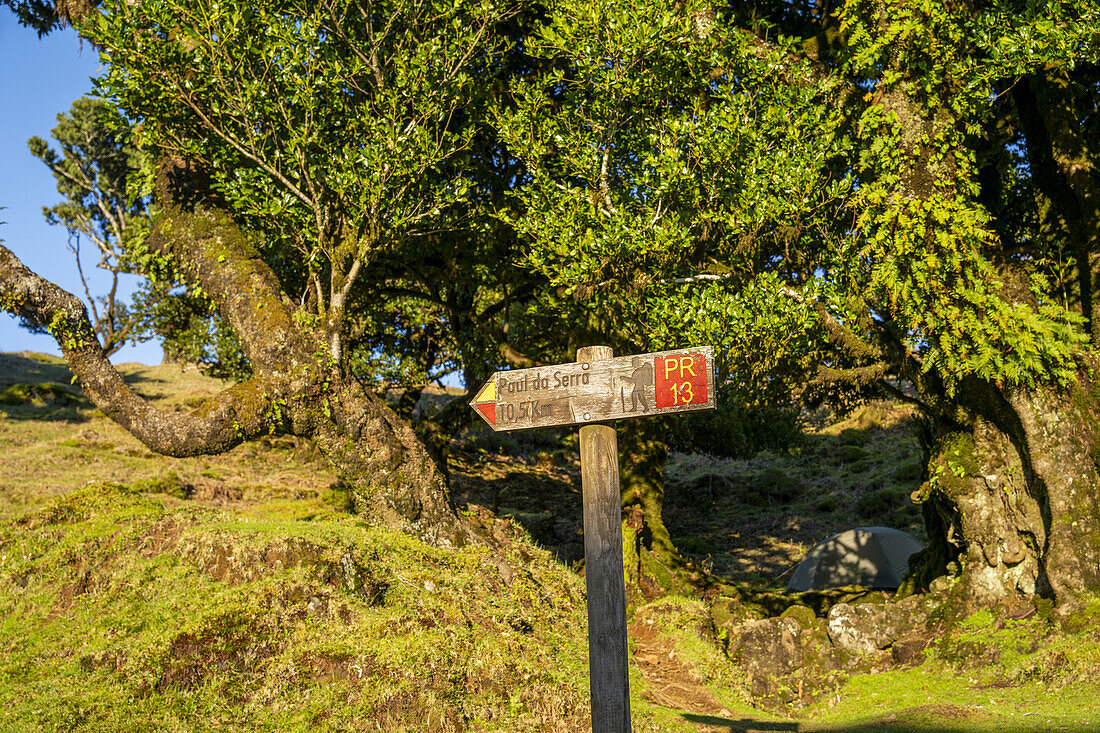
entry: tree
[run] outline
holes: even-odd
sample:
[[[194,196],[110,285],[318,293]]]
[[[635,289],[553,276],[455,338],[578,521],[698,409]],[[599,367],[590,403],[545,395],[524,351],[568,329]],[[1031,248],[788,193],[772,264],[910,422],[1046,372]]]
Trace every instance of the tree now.
[[[60,148],[60,154],[40,137],[32,137],[28,142],[31,153],[49,167],[57,182],[58,192],[64,196],[64,202],[42,210],[48,223],[65,227],[69,234],[69,243],[91,313],[92,325],[105,355],[110,356],[129,341],[147,340],[150,336],[142,332],[137,314],[123,302],[118,292],[120,275],[133,271],[126,261],[126,249],[132,240],[143,235],[147,223],[144,201],[127,190],[130,178],[137,169],[136,151],[129,143],[129,127],[113,107],[104,100],[84,98],[75,101],[69,112],[58,115],[58,125],[50,132]],[[94,244],[99,257],[96,267],[111,273],[111,285],[106,296],[93,296],[83,268],[81,248],[82,238]]]
[[[837,211],[850,188],[840,157],[841,143],[828,132],[838,117],[821,99],[816,83],[777,83],[769,69],[784,51],[759,49],[749,34],[712,33],[716,20],[705,5],[606,3],[588,6],[564,2],[551,5],[549,23],[527,43],[531,54],[545,58],[546,76],[515,84],[512,102],[499,112],[502,137],[525,165],[526,179],[515,195],[523,201],[512,224],[532,241],[526,263],[554,286],[541,292],[541,306],[578,326],[574,339],[610,343],[623,354],[713,342],[720,351],[722,376],[776,402],[789,398],[792,386],[804,383],[815,338],[804,326],[803,305],[782,293],[809,265],[814,254],[793,249],[814,236],[820,248],[840,236]],[[624,507],[637,548],[640,586],[654,592],[692,580],[661,519],[664,426],[628,426],[622,435]]]
[[[61,21],[58,12],[53,4],[44,0],[11,0],[5,3],[12,11],[22,24],[35,29],[41,37],[59,26]]]
[[[714,341],[733,380],[785,385],[802,393],[876,392],[916,403],[923,416],[930,462],[921,492],[933,542],[917,578],[920,584],[946,572],[961,575],[960,594],[975,604],[1013,603],[1040,593],[1069,609],[1100,588],[1100,485],[1095,454],[1097,394],[1092,386],[1097,164],[1087,140],[1096,123],[1097,6],[1088,2],[1026,3],[756,2],[721,11],[703,3],[575,3],[563,0],[548,6],[549,21],[527,44],[549,71],[512,87],[513,103],[499,112],[502,137],[527,167],[516,228],[529,239],[527,265],[550,280],[549,305],[573,314],[583,298],[588,325],[604,338],[645,348]]]
[[[448,215],[466,199],[469,179],[461,168],[489,90],[485,83],[512,44],[503,31],[520,10],[493,2],[469,4],[393,2],[367,5],[345,1],[248,6],[153,1],[109,4],[75,21],[81,33],[98,47],[109,67],[100,87],[136,123],[135,134],[150,163],[144,170],[144,193],[153,195],[157,207],[143,250],[134,254],[146,269],[169,268],[215,305],[239,339],[254,375],[187,414],[161,414],[130,390],[105,360],[78,299],[29,272],[7,249],[0,249],[0,306],[46,327],[57,339],[87,394],[100,408],[154,450],[173,455],[216,453],[271,432],[310,436],[352,484],[361,513],[441,544],[464,542],[467,533],[450,504],[443,478],[411,428],[356,380],[350,365],[355,343],[349,304],[364,273],[392,262],[417,262],[427,237],[454,226]]]

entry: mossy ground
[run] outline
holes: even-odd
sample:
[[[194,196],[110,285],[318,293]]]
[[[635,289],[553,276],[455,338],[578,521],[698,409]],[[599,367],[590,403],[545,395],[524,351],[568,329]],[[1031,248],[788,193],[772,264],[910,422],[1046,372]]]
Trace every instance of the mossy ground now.
[[[211,728],[246,730],[362,729],[397,730],[574,730],[583,724],[584,697],[583,588],[577,578],[520,537],[503,557],[473,546],[454,552],[436,550],[405,536],[362,526],[354,517],[316,505],[311,519],[271,519],[259,513],[186,506],[169,508],[164,501],[116,484],[92,483],[0,526],[0,572],[7,581],[0,602],[0,730],[183,730]]]
[[[154,456],[83,400],[59,359],[27,355],[2,355],[0,393],[15,385],[53,384],[0,405],[0,730],[190,730],[588,731],[587,628],[582,581],[570,566],[582,554],[574,445],[566,434],[511,438],[468,436],[455,444],[456,497],[505,544],[501,555],[474,546],[447,552],[361,523],[348,510],[345,491],[308,443],[286,439],[259,441],[223,456],[183,460]],[[631,621],[632,714],[635,731],[977,731],[1100,730],[1100,608],[1061,621],[1044,609],[1019,620],[977,615],[960,620],[951,639],[929,646],[924,664],[878,674],[858,674],[790,717],[752,708],[740,671],[728,663],[718,628],[746,609],[727,598],[668,598],[638,607]],[[859,522],[916,527],[916,513],[905,497],[919,482],[919,454],[902,410],[880,405],[811,434],[800,451],[733,462],[676,454],[669,463],[668,525],[676,543],[727,581],[763,591],[782,588],[784,570],[817,540]],[[177,367],[124,367],[130,383],[168,409],[186,409],[223,384]]]

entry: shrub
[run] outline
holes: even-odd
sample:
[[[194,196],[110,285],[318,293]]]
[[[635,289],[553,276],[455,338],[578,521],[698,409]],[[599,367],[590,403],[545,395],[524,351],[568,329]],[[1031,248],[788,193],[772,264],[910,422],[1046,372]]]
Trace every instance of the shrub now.
[[[800,444],[803,438],[801,421],[798,410],[792,406],[768,407],[747,407],[734,401],[723,402],[721,396],[716,410],[687,414],[677,421],[669,437],[669,447],[685,452],[703,452],[722,457],[739,458],[750,457],[763,450],[785,452]]]
[[[804,492],[804,486],[801,480],[796,477],[789,476],[783,469],[774,466],[766,469],[757,476],[755,483],[759,490],[758,495],[762,501],[773,501],[785,503],[797,498]]]

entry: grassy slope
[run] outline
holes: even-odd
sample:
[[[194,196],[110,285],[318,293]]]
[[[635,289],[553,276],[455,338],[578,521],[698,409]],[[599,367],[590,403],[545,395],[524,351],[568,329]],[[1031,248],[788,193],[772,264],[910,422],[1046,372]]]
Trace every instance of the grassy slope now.
[[[105,418],[80,396],[78,387],[70,386],[71,375],[61,360],[53,357],[0,354],[0,442],[4,450],[0,466],[0,516],[16,512],[95,480],[143,482],[148,489],[160,488],[182,496],[192,494],[203,500],[227,506],[247,506],[261,499],[277,501],[316,497],[328,491],[335,479],[313,448],[290,438],[269,439],[240,447],[226,455],[177,460],[153,454],[120,427]],[[136,364],[122,366],[127,381],[138,393],[156,401],[163,410],[184,410],[196,405],[225,386],[219,381],[171,366],[150,367]],[[47,383],[64,395],[59,399],[49,394],[24,401],[18,385]]]
[[[572,630],[581,624],[584,603],[577,580],[517,541],[507,586],[494,558],[478,547],[443,553],[401,536],[362,527],[346,514],[317,511],[311,521],[270,519],[258,513],[192,507],[166,508],[163,502],[116,485],[96,483],[7,525],[0,539],[10,591],[4,595],[0,697],[7,703],[0,712],[3,729],[184,730],[196,727],[249,730],[339,729],[377,725],[384,730],[574,730],[581,722],[583,644]]]
[[[705,455],[673,453],[666,469],[667,499],[666,520],[677,546],[722,577],[762,588],[783,588],[788,573],[816,542],[856,525],[884,525],[912,532],[923,539],[923,528],[918,507],[911,502],[909,494],[918,487],[921,470],[920,450],[911,427],[911,408],[876,402],[860,409],[844,420],[807,433],[802,444],[789,454],[762,453],[749,459],[723,459]]]
[[[572,563],[580,550],[575,458],[569,440],[480,438],[458,445],[456,493],[467,501],[496,508],[502,519],[472,505],[470,511],[509,547],[503,559],[476,547],[443,553],[404,537],[363,526],[345,512],[341,487],[308,445],[284,438],[241,447],[226,456],[179,460],[153,456],[81,399],[57,359],[0,354],[0,447],[0,730],[393,730],[576,731],[588,729],[584,583],[530,540],[522,525],[558,558]],[[1039,618],[1008,627],[977,618],[969,638],[939,655],[955,661],[856,678],[790,720],[748,708],[741,678],[706,634],[707,605],[697,600],[667,599],[640,609],[632,625],[632,706],[635,731],[839,730],[959,731],[1100,730],[1100,689],[1079,670],[1100,669],[1096,643],[1087,634],[1038,648]],[[911,524],[916,514],[902,499],[915,484],[916,449],[899,412],[879,407],[811,436],[799,455],[727,461],[675,455],[669,465],[669,525],[678,543],[717,572],[762,587],[780,587],[784,569],[819,538],[855,523]],[[134,386],[169,409],[185,407],[222,386],[194,372],[135,366],[124,369]],[[960,665],[959,658],[984,652],[996,651],[993,663]],[[55,384],[22,392],[11,384]]]
[[[0,466],[4,521],[0,526],[0,730],[306,730],[310,728],[380,730],[575,730],[584,726],[586,697],[583,584],[573,573],[554,563],[509,522],[486,516],[482,519],[510,549],[502,559],[477,546],[446,553],[398,535],[363,526],[343,509],[344,498],[334,478],[306,447],[290,441],[266,441],[219,457],[179,460],[154,457],[74,394],[68,400],[46,391],[41,398],[1,405],[0,435],[6,455]],[[169,367],[123,369],[138,389],[172,410],[220,387],[217,382]],[[0,389],[12,398],[11,383],[69,382],[54,359],[43,364],[7,356],[2,366]]]

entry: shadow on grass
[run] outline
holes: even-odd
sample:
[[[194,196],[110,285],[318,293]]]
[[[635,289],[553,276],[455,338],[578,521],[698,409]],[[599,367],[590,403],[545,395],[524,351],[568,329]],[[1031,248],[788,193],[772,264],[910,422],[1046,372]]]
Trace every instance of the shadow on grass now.
[[[563,564],[571,565],[584,557],[583,537],[580,533],[582,522],[580,502],[572,483],[547,476],[519,471],[511,471],[497,478],[484,478],[468,475],[451,484],[460,504],[472,502],[488,508],[494,513],[510,519],[524,528],[538,544],[549,551]]]
[[[776,731],[799,731],[799,724],[795,722],[771,722],[748,719],[735,720],[722,717],[696,714],[686,713],[683,716],[687,721],[701,725],[715,726],[719,727],[726,726],[730,732],[740,733]]]
[[[166,389],[172,382],[170,380],[154,374],[155,367],[142,365],[141,368],[133,369],[122,374],[123,381],[140,396],[148,400],[156,400],[166,396]]]
[[[808,733],[859,733],[865,731],[874,731],[878,733],[973,733],[997,730],[1003,730],[1015,733],[1038,733],[1049,730],[1065,731],[1069,733],[1094,733],[1100,729],[1090,724],[1067,725],[1056,721],[1047,723],[1039,719],[1032,723],[1002,718],[1003,728],[990,719],[975,721],[976,725],[945,721],[940,722],[869,720],[851,724],[834,726],[812,725],[807,727],[797,722],[773,722],[744,719],[735,720],[722,717],[685,713],[682,717],[689,722],[714,728],[724,728],[733,733],[765,733],[771,731],[790,731]]]
[[[22,353],[0,353],[0,390],[14,384],[32,384],[50,382],[69,384],[72,374],[62,359],[45,355],[33,355],[28,352]]]
[[[1005,733],[1044,733],[1048,731],[1057,731],[1061,733],[1094,733],[1098,730],[1095,726],[1085,725],[1069,726],[1057,723],[1047,724],[1037,722],[1033,724],[1008,722],[1003,727],[989,724],[974,726],[951,724],[938,725],[934,724],[914,724],[873,722],[835,727],[819,727],[803,729],[807,733],[861,733],[865,731],[875,731],[875,733],[985,733],[991,731],[1005,731]]]
[[[56,357],[41,355],[1,353],[0,358],[0,411],[9,419],[17,420],[79,422],[87,418],[80,413],[81,408],[90,408],[90,404],[84,397],[79,387],[72,384],[72,375],[65,363]]]
[[[82,412],[94,407],[84,394],[79,384],[74,382],[71,371],[62,359],[46,355],[23,352],[19,353],[0,353],[0,409],[9,419],[41,421],[82,422],[88,419]],[[152,369],[146,368],[122,375],[124,381],[142,397],[153,400],[164,396],[160,390],[167,381],[149,373]]]
[[[79,401],[68,403],[49,402],[41,405],[30,404],[22,405],[0,405],[0,412],[8,419],[16,421],[43,421],[67,423],[85,423],[91,418],[85,412],[92,407],[91,402],[81,399]]]

